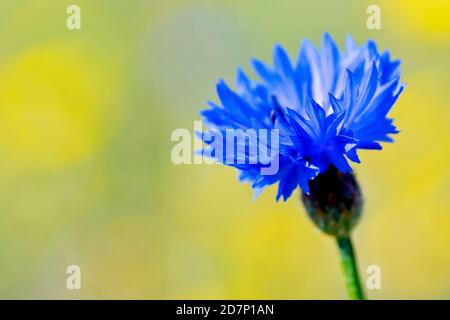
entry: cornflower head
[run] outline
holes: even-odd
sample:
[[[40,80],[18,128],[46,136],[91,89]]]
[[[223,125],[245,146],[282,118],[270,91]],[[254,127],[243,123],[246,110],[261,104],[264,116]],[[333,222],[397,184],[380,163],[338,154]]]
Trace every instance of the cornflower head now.
[[[337,237],[341,252],[353,254],[348,235],[360,217],[362,202],[361,192],[349,162],[360,163],[358,151],[362,149],[381,150],[381,142],[393,142],[391,135],[399,133],[388,114],[405,86],[400,81],[400,61],[391,59],[388,51],[378,52],[375,41],[370,41],[359,47],[349,35],[346,39],[345,51],[340,51],[330,35],[325,32],[320,51],[308,39],[302,42],[296,59],[293,63],[281,45],[274,46],[272,66],[254,58],[251,63],[258,79],[250,79],[242,69],[237,69],[236,90],[231,89],[222,79],[217,83],[217,91],[220,103],[209,102],[210,108],[201,113],[210,130],[224,134],[229,130],[247,131],[264,129],[275,133],[276,144],[265,136],[260,136],[254,131],[246,136],[254,139],[238,139],[237,148],[216,148],[216,152],[209,151],[213,140],[204,138],[206,153],[220,162],[238,168],[240,181],[250,182],[257,196],[267,186],[278,183],[277,201],[282,198],[286,201],[298,186],[302,191],[302,198],[308,213],[313,221],[322,231]],[[276,155],[279,162],[278,170],[268,175],[261,170],[268,165],[258,160],[257,153],[263,147],[270,150],[266,154]]]

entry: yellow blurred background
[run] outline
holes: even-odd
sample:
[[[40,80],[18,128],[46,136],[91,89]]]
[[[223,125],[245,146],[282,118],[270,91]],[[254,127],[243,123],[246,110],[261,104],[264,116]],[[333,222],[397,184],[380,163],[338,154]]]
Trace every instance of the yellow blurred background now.
[[[0,2],[0,298],[113,298],[188,299],[207,298],[322,299],[347,298],[334,240],[318,232],[306,216],[296,194],[286,203],[275,203],[275,188],[268,189],[253,203],[250,185],[238,183],[234,170],[224,166],[174,165],[170,159],[170,133],[177,128],[192,129],[206,100],[215,98],[215,83],[221,76],[230,82],[238,65],[249,71],[248,62],[252,56],[270,60],[273,44],[280,41],[294,57],[301,40],[306,37],[318,44],[324,31],[330,32],[342,48],[346,34],[352,34],[360,44],[373,37],[381,50],[390,49],[392,56],[402,60],[403,80],[408,85],[392,112],[401,133],[380,152],[365,152],[356,171],[366,199],[364,215],[353,236],[363,280],[369,265],[380,265],[383,288],[366,292],[373,299],[450,298],[450,110],[449,106],[450,2],[444,0],[414,1],[250,0],[210,1],[186,0],[114,1],[6,0]],[[66,266],[73,264],[81,266],[82,290],[66,289]],[[367,5],[376,3],[381,9],[381,30],[367,30]],[[81,30],[67,30],[67,6],[77,4],[81,9]]]

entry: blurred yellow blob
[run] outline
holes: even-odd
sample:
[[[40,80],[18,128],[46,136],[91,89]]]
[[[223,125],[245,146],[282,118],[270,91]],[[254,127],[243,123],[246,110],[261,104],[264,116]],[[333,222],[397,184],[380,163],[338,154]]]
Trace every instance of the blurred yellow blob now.
[[[20,55],[0,69],[0,153],[2,157],[22,166],[44,168],[65,166],[78,160],[89,154],[102,139],[102,115],[104,111],[106,94],[102,93],[108,86],[97,65],[93,67],[89,60],[81,54],[79,48],[46,46],[32,49]]]
[[[437,39],[444,41],[448,41],[448,37],[450,34],[450,24],[448,20],[450,13],[450,2],[447,0],[434,0],[425,2],[419,1],[397,0],[399,1],[385,1],[385,4],[382,9],[385,8],[391,12],[392,19],[396,21],[395,26],[409,33],[414,36],[417,36],[417,32],[428,38]]]

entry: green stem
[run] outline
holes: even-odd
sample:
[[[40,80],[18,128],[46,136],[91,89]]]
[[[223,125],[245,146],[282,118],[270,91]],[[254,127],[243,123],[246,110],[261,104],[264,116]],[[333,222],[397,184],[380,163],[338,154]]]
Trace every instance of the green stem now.
[[[352,244],[350,237],[338,237],[337,241],[341,257],[343,270],[346,282],[347,290],[350,298],[356,300],[365,300],[364,295],[359,278],[358,273],[356,259]]]

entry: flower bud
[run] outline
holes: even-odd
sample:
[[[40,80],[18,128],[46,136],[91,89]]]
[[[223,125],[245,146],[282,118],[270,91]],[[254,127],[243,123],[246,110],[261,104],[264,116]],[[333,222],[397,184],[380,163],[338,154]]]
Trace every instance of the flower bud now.
[[[348,237],[351,231],[358,221],[361,214],[363,201],[361,191],[353,174],[339,172],[335,167],[331,165],[324,174],[320,174],[313,180],[309,181],[310,195],[303,193],[303,201],[309,216],[319,229],[328,234],[338,237]]]

